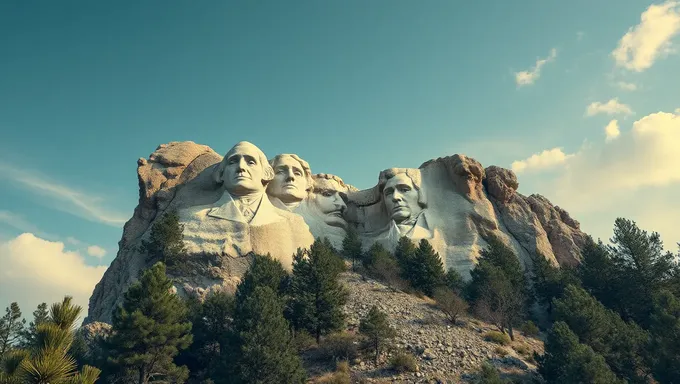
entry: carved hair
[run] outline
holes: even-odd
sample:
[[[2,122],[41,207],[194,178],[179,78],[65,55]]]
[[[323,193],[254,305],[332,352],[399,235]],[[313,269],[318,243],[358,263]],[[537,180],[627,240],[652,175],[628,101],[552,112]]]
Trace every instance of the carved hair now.
[[[269,163],[265,154],[256,146],[249,142],[245,141],[241,141],[234,145],[227,153],[222,160],[217,166],[214,170],[212,175],[215,183],[220,187],[223,183],[223,174],[227,164],[228,158],[229,153],[235,148],[241,145],[245,145],[245,144],[253,146],[256,150],[258,157],[258,161],[263,169],[263,176],[262,183],[265,187],[274,177],[274,173],[273,169]]]
[[[422,209],[427,207],[427,202],[425,194],[421,188],[421,174],[419,169],[403,168],[390,168],[381,172],[379,176],[378,188],[381,199],[383,198],[384,187],[388,180],[400,174],[405,174],[411,180],[414,187],[418,193],[418,203]]]
[[[313,182],[311,170],[309,163],[304,160],[295,154],[278,154],[273,159],[269,160],[269,163],[274,170],[278,161],[284,157],[288,156],[292,158],[298,162],[302,168],[305,175],[306,183],[307,181],[307,186],[306,191],[311,191],[313,187]]]

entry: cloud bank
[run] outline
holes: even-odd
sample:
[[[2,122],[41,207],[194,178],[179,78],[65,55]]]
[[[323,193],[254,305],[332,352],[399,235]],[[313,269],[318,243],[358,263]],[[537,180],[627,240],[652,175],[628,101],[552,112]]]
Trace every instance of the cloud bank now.
[[[84,259],[78,252],[66,251],[62,242],[54,242],[42,239],[30,233],[24,233],[6,242],[0,243],[0,303],[3,307],[14,301],[18,302],[24,313],[30,314],[40,302],[45,302],[49,304],[59,301],[66,295],[73,296],[75,303],[83,307],[82,317],[86,316],[88,301],[96,283],[100,280],[107,267],[86,265]]]

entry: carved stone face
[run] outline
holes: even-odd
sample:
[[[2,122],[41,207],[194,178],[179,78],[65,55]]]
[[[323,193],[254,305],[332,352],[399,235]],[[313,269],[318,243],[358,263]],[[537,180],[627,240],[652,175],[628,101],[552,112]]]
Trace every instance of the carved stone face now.
[[[226,160],[226,164],[222,175],[225,188],[232,194],[238,196],[260,191],[264,191],[265,188],[262,182],[264,175],[264,164],[261,164],[260,149],[249,143],[239,143],[230,150],[225,156]]]
[[[273,180],[269,184],[267,189],[269,194],[280,199],[283,203],[293,203],[302,201],[307,196],[309,187],[307,184],[307,179],[303,168],[299,161],[290,156],[281,156],[273,165],[275,175]]]
[[[312,195],[312,201],[322,215],[325,223],[331,226],[341,227],[346,228],[347,224],[343,216],[343,213],[347,207],[339,192],[340,186],[335,180],[316,180],[315,183],[314,193]]]
[[[412,180],[404,173],[400,173],[389,179],[384,186],[383,193],[384,203],[388,213],[395,222],[399,224],[411,218],[415,218],[422,210],[418,202],[419,194],[418,190],[414,186]]]

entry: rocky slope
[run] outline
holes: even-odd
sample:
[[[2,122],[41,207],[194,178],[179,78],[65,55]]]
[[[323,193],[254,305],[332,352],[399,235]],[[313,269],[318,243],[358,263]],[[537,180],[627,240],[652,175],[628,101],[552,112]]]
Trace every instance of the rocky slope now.
[[[418,372],[403,373],[399,374],[389,369],[386,363],[391,354],[387,354],[382,357],[382,366],[376,369],[370,360],[354,361],[350,368],[353,382],[432,383],[453,383],[464,382],[472,377],[484,361],[488,361],[507,376],[528,380],[535,375],[536,367],[528,356],[534,351],[543,354],[543,342],[534,338],[528,338],[517,332],[516,341],[508,346],[503,346],[484,340],[483,335],[486,331],[496,330],[493,326],[472,318],[464,317],[455,325],[451,324],[439,310],[435,308],[431,299],[418,297],[392,289],[377,281],[363,278],[357,273],[349,272],[342,275],[341,280],[350,293],[345,309],[348,321],[348,331],[353,332],[358,330],[359,320],[375,305],[382,311],[388,314],[390,325],[396,329],[397,335],[393,342],[393,350],[405,350],[413,354],[418,362]],[[518,353],[515,348],[528,351],[523,354]],[[317,372],[315,376],[320,376],[323,372]]]
[[[532,255],[539,254],[560,265],[573,265],[580,259],[579,250],[586,236],[569,214],[539,195],[524,196],[517,193],[518,181],[513,171],[494,166],[483,168],[479,162],[462,154],[426,161],[419,169],[444,177],[454,190],[451,197],[455,198],[452,220],[458,220],[460,229],[451,243],[460,251],[464,260],[482,248],[489,236],[500,235],[515,249],[524,266],[528,266]],[[138,159],[139,202],[131,219],[125,224],[117,255],[102,279],[95,288],[89,304],[89,315],[85,323],[96,321],[110,322],[112,308],[120,302],[123,292],[149,264],[139,250],[142,239],[148,236],[152,224],[167,208],[187,197],[203,193],[203,179],[207,179],[205,170],[219,162],[222,157],[207,146],[187,141],[160,145],[147,159]],[[228,274],[214,269],[221,268],[218,260],[196,258],[191,276],[179,276],[180,280],[195,281],[197,285],[184,287],[184,291],[203,292],[206,287],[200,286],[201,277]]]

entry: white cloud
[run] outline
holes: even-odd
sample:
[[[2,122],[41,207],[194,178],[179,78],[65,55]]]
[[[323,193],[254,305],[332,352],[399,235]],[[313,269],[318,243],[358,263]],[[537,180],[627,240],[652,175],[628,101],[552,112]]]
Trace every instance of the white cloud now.
[[[79,240],[73,237],[70,236],[66,238],[66,241],[71,244],[76,246],[81,244],[83,243]]]
[[[634,91],[637,89],[637,85],[633,83],[623,82],[625,81],[620,81],[615,85],[617,85],[619,89],[629,91]]]
[[[514,161],[511,166],[512,170],[516,173],[520,173],[529,170],[542,170],[551,168],[563,164],[574,155],[572,154],[565,154],[561,148],[554,148],[549,150],[545,150],[540,153],[535,154],[524,160]]]
[[[525,175],[519,180],[530,193],[540,193],[547,197],[555,204],[565,209],[583,224],[583,230],[608,240],[615,217],[625,217],[638,221],[643,229],[660,232],[668,247],[676,251],[675,245],[680,239],[680,215],[680,204],[676,203],[680,192],[680,110],[674,113],[660,112],[650,114],[634,122],[630,130],[621,131],[617,139],[608,142],[602,141],[585,145],[560,167],[555,175],[545,175],[537,176]]]
[[[18,302],[24,312],[28,314],[41,302],[51,303],[59,301],[66,295],[73,296],[75,303],[83,307],[82,317],[86,316],[89,298],[95,285],[101,278],[107,266],[87,266],[82,256],[77,252],[65,251],[63,242],[53,242],[39,238],[30,233],[25,233],[0,245],[0,303],[3,307],[14,301]]]
[[[549,62],[553,62],[557,55],[557,51],[554,47],[550,52],[549,56],[543,59],[538,59],[535,64],[533,68],[527,71],[522,71],[515,73],[515,78],[517,86],[519,87],[533,84],[540,76],[542,67]]]
[[[605,103],[598,102],[594,102],[587,106],[585,114],[587,116],[593,116],[597,114],[602,113],[610,115],[618,114],[631,115],[633,112],[631,108],[628,105],[620,103],[617,98],[613,98],[615,99],[611,99]]]
[[[105,249],[99,246],[95,245],[92,245],[87,248],[87,251],[88,255],[95,257],[100,259],[104,257],[107,253]]]
[[[606,140],[608,142],[613,140],[619,137],[620,135],[620,129],[617,120],[611,120],[607,125],[604,130],[605,130]]]
[[[113,212],[101,206],[104,198],[77,191],[58,182],[51,181],[45,176],[32,171],[17,168],[6,164],[0,163],[0,176],[6,178],[33,193],[49,198],[51,201],[43,201],[46,205],[89,220],[117,227],[121,227],[127,220],[126,215],[120,212]],[[67,203],[67,208],[62,207],[54,203]]]
[[[628,31],[620,40],[617,47],[612,53],[617,65],[637,72],[641,72],[651,67],[657,59],[670,53],[672,39],[680,30],[680,1],[667,1],[662,4],[651,4],[641,15],[641,21],[638,25],[631,27]]]

